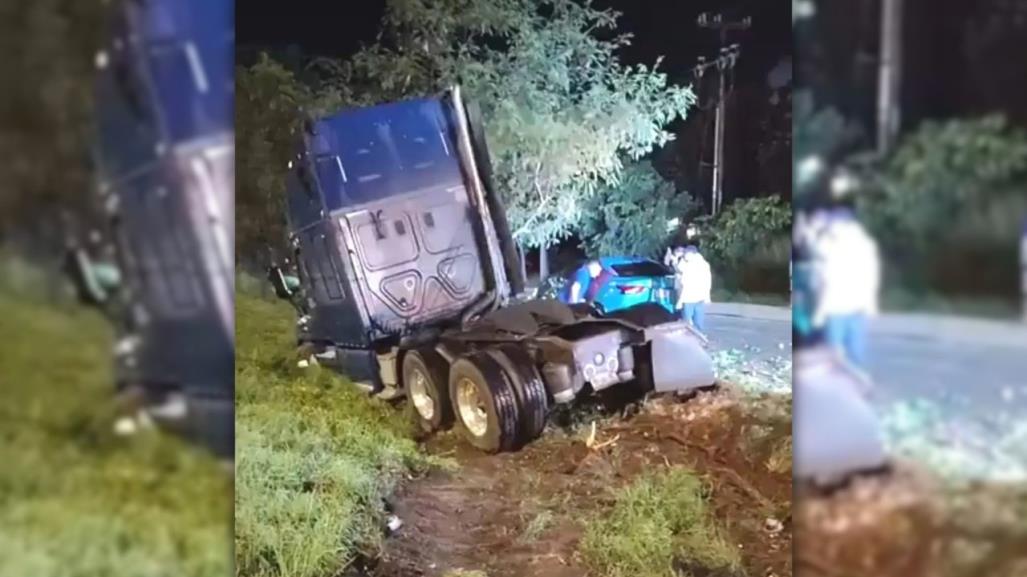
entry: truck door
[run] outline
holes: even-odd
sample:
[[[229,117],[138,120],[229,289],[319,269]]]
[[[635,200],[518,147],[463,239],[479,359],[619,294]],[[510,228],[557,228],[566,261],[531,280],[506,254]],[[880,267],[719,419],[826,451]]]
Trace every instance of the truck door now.
[[[484,281],[466,193],[462,186],[422,192],[400,202],[347,213],[338,220],[347,241],[353,268],[358,271],[366,309],[375,322],[387,326],[445,318],[468,305],[484,292]]]

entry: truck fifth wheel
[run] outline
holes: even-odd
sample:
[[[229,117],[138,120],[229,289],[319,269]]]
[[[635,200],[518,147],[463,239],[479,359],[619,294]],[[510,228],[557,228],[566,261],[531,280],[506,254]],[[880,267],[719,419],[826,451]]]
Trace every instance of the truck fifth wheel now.
[[[296,278],[273,265],[268,274],[278,296],[290,301],[298,312],[298,344],[311,350],[319,363],[336,369],[373,394],[386,398],[407,397],[410,414],[427,434],[457,422],[471,444],[487,452],[514,450],[540,436],[553,405],[569,403],[581,395],[636,381],[654,391],[686,391],[714,384],[713,365],[698,334],[655,302],[605,315],[586,305],[566,305],[557,301],[517,299],[524,289],[517,251],[495,186],[478,108],[463,101],[458,87],[436,97],[347,110],[306,122],[297,154],[290,163],[287,181],[287,213]]]

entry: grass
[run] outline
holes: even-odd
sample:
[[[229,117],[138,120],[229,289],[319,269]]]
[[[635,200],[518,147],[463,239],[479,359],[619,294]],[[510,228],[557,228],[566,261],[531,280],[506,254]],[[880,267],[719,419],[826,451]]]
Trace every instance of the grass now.
[[[335,575],[361,556],[374,556],[380,549],[383,532],[383,500],[404,475],[444,463],[422,454],[408,435],[409,425],[397,411],[383,403],[372,401],[328,370],[295,368],[294,312],[286,305],[237,294],[236,431],[236,516],[235,533],[237,574],[248,576],[324,577]]]
[[[548,510],[543,510],[532,517],[526,526],[521,536],[522,541],[527,542],[533,542],[538,540],[540,536],[553,525],[554,520],[554,516],[552,512]]]
[[[708,489],[699,476],[686,468],[674,468],[641,477],[615,494],[615,503],[610,511],[589,520],[580,546],[583,559],[596,574],[608,577],[662,577],[685,574],[692,569],[734,572],[740,571],[741,561],[738,550],[726,540],[724,531],[716,524],[709,508]]]
[[[884,288],[880,297],[882,310],[889,312],[933,313],[947,315],[965,316],[999,320],[1015,320],[1022,317],[1021,304],[1007,298],[991,297],[965,297],[946,295],[934,292],[916,292],[896,286]]]
[[[791,304],[790,299],[790,295],[786,294],[762,293],[753,293],[737,290],[731,290],[724,288],[716,288],[712,290],[711,299],[714,302],[721,302],[764,305],[782,307],[789,307]]]
[[[230,525],[232,512],[231,479],[212,458],[174,438],[150,432],[126,440],[112,434],[111,332],[108,323],[97,313],[66,302],[45,303],[31,292],[5,283],[0,294],[0,464],[0,576],[65,577],[223,577],[231,571]]]

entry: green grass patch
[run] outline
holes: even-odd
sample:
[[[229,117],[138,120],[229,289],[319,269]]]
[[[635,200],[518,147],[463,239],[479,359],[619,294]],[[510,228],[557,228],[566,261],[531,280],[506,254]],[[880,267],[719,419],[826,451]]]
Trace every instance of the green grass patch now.
[[[235,533],[237,574],[252,576],[317,577],[335,575],[361,555],[373,556],[379,552],[383,531],[383,501],[403,475],[445,463],[424,455],[409,437],[409,423],[392,406],[368,398],[329,370],[296,368],[293,311],[286,305],[237,294],[236,431],[236,510]]]
[[[553,513],[548,510],[544,510],[534,515],[527,523],[520,539],[525,542],[533,542],[538,540],[541,536],[546,531],[553,525],[555,519]]]
[[[1,290],[0,301],[0,449],[0,575],[43,577],[223,577],[231,572],[230,522],[232,513],[231,480],[214,459],[172,437],[150,432],[125,440],[112,434],[113,398],[110,325],[99,314],[72,304],[44,304],[44,299],[15,296],[15,291]]]
[[[766,293],[754,293],[738,290],[732,290],[725,288],[714,288],[711,294],[711,299],[715,302],[722,302],[765,305],[770,306],[787,307],[791,305],[790,299],[790,295],[786,294]]]
[[[741,559],[737,549],[728,542],[723,531],[715,522],[709,504],[709,489],[698,475],[686,468],[675,468],[641,477],[615,494],[615,502],[611,510],[588,521],[580,547],[583,559],[597,574],[606,577],[663,577],[688,574],[690,570],[699,568],[731,574],[740,571]]]
[[[937,292],[909,290],[898,286],[884,288],[881,297],[881,308],[887,312],[933,313],[947,315],[964,316],[1003,320],[1019,319],[1022,314],[1020,302],[1008,298],[979,296],[975,297],[945,295]]]

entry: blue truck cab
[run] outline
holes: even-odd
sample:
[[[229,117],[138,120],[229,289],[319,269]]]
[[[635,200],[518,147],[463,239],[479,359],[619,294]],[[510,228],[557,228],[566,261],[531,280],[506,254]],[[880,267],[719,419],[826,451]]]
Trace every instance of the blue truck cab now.
[[[712,364],[693,331],[658,305],[636,307],[608,315],[550,300],[523,301],[519,258],[494,181],[480,112],[453,87],[439,96],[344,110],[306,122],[287,177],[286,201],[289,236],[297,266],[298,285],[275,265],[268,272],[277,294],[291,301],[298,311],[297,338],[319,363],[330,365],[376,395],[407,398],[411,417],[428,433],[458,422],[472,444],[486,451],[510,450],[539,436],[552,404],[570,402],[587,389],[595,391],[627,382],[642,382],[656,390],[687,389],[713,384]]]
[[[156,420],[229,458],[233,454],[234,312],[234,217],[233,6],[230,0],[153,0],[145,2],[121,2],[112,8],[111,36],[96,56],[96,141],[98,203],[105,215],[108,262],[96,262],[78,245],[69,252],[69,271],[83,301],[103,307],[120,332],[115,349],[115,374],[118,390],[140,392]]]

